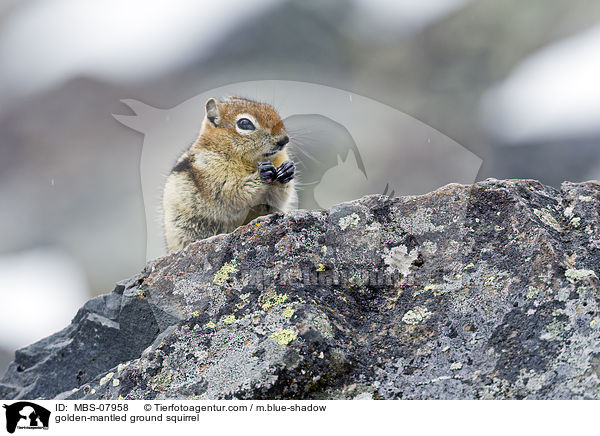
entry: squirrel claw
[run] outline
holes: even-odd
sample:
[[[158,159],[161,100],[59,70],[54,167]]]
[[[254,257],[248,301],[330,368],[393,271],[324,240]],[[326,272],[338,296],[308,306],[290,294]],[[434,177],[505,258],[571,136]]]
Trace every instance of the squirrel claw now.
[[[295,164],[289,160],[282,163],[281,165],[277,170],[277,175],[276,179],[281,183],[287,183],[292,180],[295,176]]]
[[[266,183],[270,183],[277,179],[277,171],[273,164],[269,160],[264,162],[259,162],[257,166],[258,166],[258,170],[260,178]]]

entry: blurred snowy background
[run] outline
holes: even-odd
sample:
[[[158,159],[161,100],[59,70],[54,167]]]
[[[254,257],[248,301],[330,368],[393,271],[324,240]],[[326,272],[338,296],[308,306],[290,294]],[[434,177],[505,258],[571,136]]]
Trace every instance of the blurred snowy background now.
[[[143,136],[119,123],[111,114],[132,114],[119,100],[134,99],[159,108],[170,108],[205,91],[236,82],[273,79],[307,82],[343,89],[380,102],[422,121],[484,159],[477,178],[534,178],[558,187],[562,180],[579,181],[600,178],[600,2],[596,0],[386,0],[255,0],[218,2],[135,0],[2,0],[0,10],[0,373],[12,358],[14,350],[66,326],[78,307],[91,296],[111,290],[115,282],[135,274],[145,264],[145,217],[140,184],[140,159]]]

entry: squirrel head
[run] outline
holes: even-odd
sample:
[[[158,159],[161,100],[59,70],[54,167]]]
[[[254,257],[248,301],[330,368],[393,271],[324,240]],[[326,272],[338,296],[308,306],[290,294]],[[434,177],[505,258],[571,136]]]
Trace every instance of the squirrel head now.
[[[211,97],[206,104],[206,113],[200,136],[203,147],[208,149],[223,150],[251,161],[261,161],[271,158],[284,149],[289,140],[286,130],[280,117],[272,106],[239,97],[231,97],[218,100]]]

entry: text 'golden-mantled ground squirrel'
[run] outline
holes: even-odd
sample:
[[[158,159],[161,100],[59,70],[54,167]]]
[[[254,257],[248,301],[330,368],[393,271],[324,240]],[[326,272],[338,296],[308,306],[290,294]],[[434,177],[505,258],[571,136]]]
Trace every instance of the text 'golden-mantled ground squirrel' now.
[[[164,227],[168,252],[172,252],[183,248],[191,242],[221,233],[229,232],[259,216],[275,212],[286,212],[296,200],[294,180],[296,170],[285,149],[289,139],[282,121],[272,106],[239,97],[231,97],[223,99],[209,99],[206,104],[206,113],[198,138],[178,160],[166,181],[163,196]]]

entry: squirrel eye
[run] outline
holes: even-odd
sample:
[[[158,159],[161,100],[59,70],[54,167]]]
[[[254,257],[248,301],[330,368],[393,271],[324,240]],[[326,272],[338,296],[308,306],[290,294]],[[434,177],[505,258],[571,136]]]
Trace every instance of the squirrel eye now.
[[[245,130],[255,130],[255,126],[254,125],[249,119],[245,118],[242,118],[237,121],[237,125],[240,129]]]

